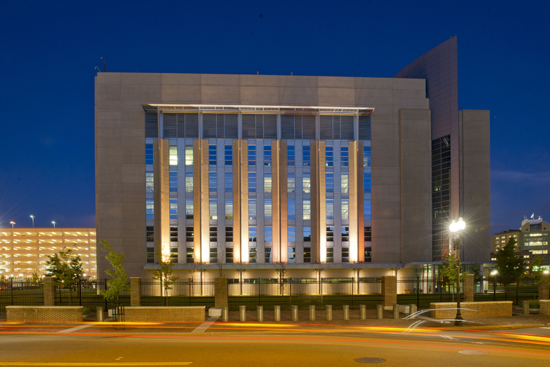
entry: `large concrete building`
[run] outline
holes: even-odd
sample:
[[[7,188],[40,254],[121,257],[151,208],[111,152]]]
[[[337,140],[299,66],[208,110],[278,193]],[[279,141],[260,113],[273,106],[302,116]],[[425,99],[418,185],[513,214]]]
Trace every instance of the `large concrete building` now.
[[[489,111],[458,110],[458,78],[456,37],[423,55],[392,78],[248,75],[101,73],[96,76],[96,202],[98,239],[108,241],[125,254],[128,275],[148,277],[155,265],[154,244],[158,242],[175,263],[176,271],[200,271],[214,276],[222,266],[227,272],[246,270],[245,277],[268,276],[282,265],[296,278],[314,277],[322,269],[324,277],[377,276],[403,268],[408,277],[419,271],[431,272],[449,249],[449,221],[463,216],[467,224],[461,256],[464,262],[479,263],[490,261],[490,158]],[[97,268],[101,277],[108,264],[100,256]]]
[[[539,217],[535,219],[533,214],[532,218],[524,218],[519,229],[512,229],[500,232],[491,237],[491,249],[492,253],[496,253],[501,248],[513,237],[516,241],[516,247],[518,251],[526,252],[528,254],[541,256],[545,264],[550,264],[549,243],[548,241],[550,229],[550,224]]]

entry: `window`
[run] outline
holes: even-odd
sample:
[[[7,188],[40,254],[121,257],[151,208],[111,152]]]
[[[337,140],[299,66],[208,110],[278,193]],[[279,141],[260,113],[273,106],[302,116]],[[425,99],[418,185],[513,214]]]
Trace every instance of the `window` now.
[[[303,220],[311,220],[311,200],[303,200]]]
[[[177,220],[178,218],[178,200],[176,199],[170,199],[170,219],[173,219]]]
[[[257,242],[257,227],[249,227],[249,242]]]
[[[291,220],[295,220],[296,218],[296,201],[294,200],[288,200],[287,213],[288,211],[288,219]]]
[[[348,147],[341,147],[341,165],[342,167],[346,167],[349,166],[349,152]]]
[[[154,226],[147,226],[146,229],[146,241],[149,242],[153,242],[155,241],[154,234]]]
[[[177,247],[171,247],[170,252],[170,262],[173,263],[178,263],[178,252],[179,252]]]
[[[228,219],[233,219],[233,200],[225,200],[225,218]]]
[[[172,196],[172,193],[177,193],[177,189],[178,185],[177,180],[177,172],[169,172],[169,189]],[[177,197],[177,194],[176,195]]]
[[[186,227],[186,242],[189,243],[193,243],[194,241],[194,227]]]
[[[349,263],[349,254],[350,252],[348,247],[342,247],[342,263]]]
[[[326,173],[326,193],[334,193],[334,173]]]
[[[311,162],[311,153],[310,146],[304,146],[303,149],[303,166],[310,166]]]
[[[264,146],[264,166],[271,166],[272,158],[272,147],[270,146]]]
[[[217,227],[213,226],[209,227],[209,242],[217,243],[218,240],[217,235]]]
[[[233,155],[232,146],[230,145],[225,145],[224,155],[225,159],[225,166],[232,166],[233,162]]]
[[[326,156],[325,157],[326,167],[333,167],[334,165],[334,148],[330,146],[326,146],[325,148],[325,152]]]
[[[370,173],[366,173],[363,175],[364,187],[364,193],[371,193],[371,175]]]
[[[175,145],[170,145],[169,148],[169,165],[172,166],[177,166],[178,164],[178,157],[177,146]]]
[[[326,203],[326,219],[329,220],[334,220],[334,200],[327,200]]]
[[[326,262],[329,263],[333,263],[334,261],[334,249],[331,247],[326,249]]]
[[[170,242],[178,242],[178,227],[176,226],[171,226],[170,229]]]
[[[371,167],[371,147],[364,147],[363,150],[363,166],[366,167]]]
[[[193,219],[194,213],[194,204],[193,199],[186,199],[185,204],[186,215],[186,219]]]
[[[306,242],[311,242],[311,227],[303,227],[303,241]]]
[[[146,219],[154,219],[154,199],[146,199]]]
[[[342,220],[349,220],[349,200],[342,200],[341,203],[341,210]]]
[[[217,146],[215,145],[209,145],[209,165],[215,166],[216,165],[217,155]]]
[[[234,259],[233,254],[233,248],[229,248],[228,246],[225,251],[226,259],[225,258],[227,264],[232,264]]]
[[[311,263],[311,247],[304,247],[304,254],[303,252],[304,259],[304,263]]]
[[[250,195],[256,195],[257,189],[256,172],[249,172],[248,175],[248,191]]]
[[[265,242],[272,242],[272,227],[270,226],[266,226],[265,229],[265,235],[264,233]]]
[[[233,227],[226,227],[226,242],[228,243],[232,243],[233,241]]]
[[[272,220],[272,200],[266,200],[264,201],[265,219],[268,220]]]
[[[295,251],[295,247],[288,247],[288,263],[294,263],[296,262],[295,255],[296,255]]]
[[[251,166],[255,166],[256,164],[256,146],[254,145],[249,145],[248,148],[248,165]]]
[[[334,242],[334,227],[326,227],[326,241],[329,242]]]
[[[217,196],[217,172],[209,172],[209,190],[210,196]]]
[[[154,163],[154,151],[153,144],[146,144],[146,150],[145,148],[146,153],[146,157],[145,155],[146,161],[146,165],[153,165]]]
[[[295,166],[295,146],[287,146],[287,165],[290,166]]]
[[[233,176],[232,172],[224,172],[224,179],[225,193],[232,193],[233,191]]]
[[[193,191],[193,172],[186,172],[185,181],[185,191],[188,193],[192,193]]]
[[[349,242],[349,227],[341,227],[342,233],[342,242]]]
[[[366,220],[370,220],[372,219],[371,210],[371,200],[364,200],[364,219]]]
[[[368,246],[370,247],[365,246],[364,254],[365,258],[364,262],[372,262],[372,247]]]
[[[213,199],[210,199],[209,202],[209,211],[210,219],[213,220],[217,220],[217,200]]]
[[[250,248],[249,249],[249,263],[256,263],[257,261],[257,249],[256,247],[252,247]]]
[[[311,178],[310,173],[305,173],[304,171],[303,176],[303,193],[310,193],[311,187]]]
[[[209,262],[212,263],[217,263],[218,261],[218,252],[216,247],[211,247],[209,253],[210,251]]]
[[[193,164],[193,146],[191,145],[185,145],[185,165],[188,166],[192,166]]]
[[[264,192],[267,193],[271,193],[272,191],[272,174],[270,173],[264,173]]]
[[[149,263],[154,263],[154,257],[155,249],[152,247],[147,247],[146,250],[146,262]]]
[[[290,193],[294,193],[295,191],[296,182],[295,173],[288,173],[287,176],[287,192]]]
[[[256,221],[257,219],[257,211],[256,200],[249,200],[248,203],[249,221]]]
[[[189,263],[193,263],[194,261],[194,248],[192,247],[187,247],[186,252],[186,262]]]
[[[372,240],[372,228],[370,227],[364,227],[364,241],[367,242],[371,242]]]
[[[349,192],[349,175],[347,174],[342,174],[341,177],[341,193],[344,194],[348,194]]]
[[[146,193],[153,193],[154,191],[154,173],[152,172],[146,172]]]
[[[265,248],[265,263],[272,263],[272,248]]]
[[[296,242],[296,227],[288,227],[288,242]]]

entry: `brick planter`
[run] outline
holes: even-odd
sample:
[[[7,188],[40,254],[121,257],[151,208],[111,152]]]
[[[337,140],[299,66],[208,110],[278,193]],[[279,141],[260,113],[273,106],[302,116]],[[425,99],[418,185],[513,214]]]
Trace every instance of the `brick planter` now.
[[[550,316],[550,300],[540,300],[540,315],[545,315]]]
[[[48,323],[57,323],[62,322],[64,323],[83,322],[83,306],[6,306],[7,320],[9,322],[25,322]]]
[[[194,306],[190,307],[125,307],[125,320],[128,322],[161,322],[180,323],[192,321],[201,322],[205,322],[205,306]]]
[[[492,301],[490,302],[461,302],[461,313],[463,318],[495,317],[512,317],[512,301]],[[437,319],[454,319],[456,315],[456,310],[457,304],[452,302],[445,302],[443,303],[430,303],[431,317]]]

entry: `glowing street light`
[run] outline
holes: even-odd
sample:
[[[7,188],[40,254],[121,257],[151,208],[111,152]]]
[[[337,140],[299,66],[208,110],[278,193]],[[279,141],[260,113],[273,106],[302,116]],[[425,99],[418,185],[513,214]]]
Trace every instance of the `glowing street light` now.
[[[32,220],[32,227],[34,228],[35,227],[35,223],[34,222],[35,216],[34,215],[30,215],[30,217]]]
[[[10,220],[10,224],[12,225],[12,228],[14,228],[15,223],[16,222],[12,220],[11,222]]]
[[[56,222],[54,221],[52,221],[53,226],[55,229],[56,225]]]
[[[453,242],[457,255],[457,312],[455,318],[455,326],[460,326],[463,320],[460,309],[460,272],[461,268],[460,259],[460,248],[462,244],[463,237],[462,232],[465,228],[465,223],[462,218],[459,218],[458,223],[453,220],[449,227],[449,229],[453,236]],[[458,239],[458,244],[456,243]]]

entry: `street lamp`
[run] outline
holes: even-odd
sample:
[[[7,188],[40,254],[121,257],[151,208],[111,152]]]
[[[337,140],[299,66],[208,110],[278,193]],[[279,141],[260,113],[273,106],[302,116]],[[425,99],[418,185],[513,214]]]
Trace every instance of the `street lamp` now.
[[[15,223],[16,222],[12,220],[11,222],[10,220],[10,224],[12,225],[12,228],[14,228]]]
[[[498,271],[496,270],[492,270],[490,274],[493,278],[493,285],[494,301],[496,301],[496,278],[498,274]]]
[[[34,215],[30,215],[30,217],[32,220],[32,227],[34,228],[35,227],[34,222],[35,216]]]
[[[462,325],[463,317],[462,319],[460,308],[460,272],[461,268],[460,259],[460,249],[462,242],[462,232],[465,228],[465,223],[462,218],[459,218],[458,223],[453,220],[449,227],[449,229],[452,234],[453,238],[453,242],[457,257],[457,311],[455,319],[455,326],[459,326]],[[458,239],[458,244],[456,243]]]
[[[56,223],[55,221],[52,221],[53,226],[55,229]]]

